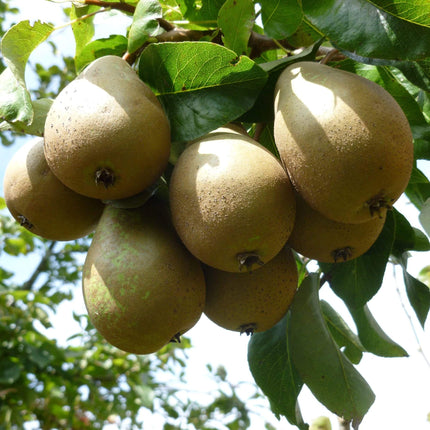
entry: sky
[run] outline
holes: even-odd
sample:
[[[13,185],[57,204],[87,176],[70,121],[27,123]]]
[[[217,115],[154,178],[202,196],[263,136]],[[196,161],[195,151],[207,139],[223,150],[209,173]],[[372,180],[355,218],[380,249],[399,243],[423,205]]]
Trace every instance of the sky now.
[[[429,322],[426,326],[426,331],[422,330],[405,295],[401,272],[389,266],[380,292],[369,303],[369,308],[388,335],[406,349],[409,354],[409,358],[382,358],[366,353],[357,369],[369,383],[376,395],[376,400],[360,426],[361,430],[388,429],[430,430],[430,424],[427,420],[427,415],[430,411],[430,368],[422,356],[420,349],[430,358]],[[206,393],[215,388],[207,377],[206,364],[226,366],[231,383],[245,383],[243,395],[247,395],[246,383],[253,382],[247,363],[247,345],[250,338],[220,328],[204,317],[188,333],[194,346],[189,352],[188,363],[189,389]],[[22,12],[18,20],[47,20],[57,25],[67,22],[59,4],[42,0],[21,0],[8,2],[19,6]],[[54,329],[50,334],[63,342],[78,329],[71,317],[72,312],[86,313],[81,294],[78,290],[73,302],[63,304],[53,321]],[[334,429],[338,428],[336,418],[319,403],[305,387],[299,398],[304,417],[308,422],[320,415],[329,416]],[[97,30],[96,37],[105,37],[111,34],[124,34],[124,20],[114,15],[103,14],[96,18]],[[321,298],[327,300],[353,328],[353,323],[342,301],[325,286],[321,290]],[[73,54],[71,29],[67,27],[54,33],[52,37],[62,51]],[[401,198],[394,206],[406,216],[414,227],[421,228],[418,218],[418,212],[405,198]],[[412,254],[407,268],[412,275],[417,276],[421,268],[430,263],[430,252]],[[55,61],[49,46],[45,44],[36,49],[31,58],[48,65]],[[0,186],[6,164],[19,145],[8,148],[0,146]],[[295,429],[284,419],[278,422],[268,409],[267,402],[264,414],[277,429]],[[259,430],[263,428],[261,420],[254,416],[251,430]],[[161,429],[161,421],[146,422],[146,427],[155,430]],[[430,163],[422,162],[419,167],[430,177]],[[2,264],[8,264],[6,255],[1,255]],[[27,80],[31,83],[31,71],[27,70]],[[25,279],[26,274],[20,266],[21,276]],[[114,426],[107,426],[105,430],[114,430]],[[69,322],[64,315],[70,315]],[[146,421],[152,419],[145,416]]]

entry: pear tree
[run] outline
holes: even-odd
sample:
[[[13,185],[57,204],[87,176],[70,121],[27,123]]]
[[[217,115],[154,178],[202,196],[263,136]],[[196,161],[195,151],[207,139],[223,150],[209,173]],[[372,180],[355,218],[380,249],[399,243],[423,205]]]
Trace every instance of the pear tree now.
[[[430,307],[429,269],[424,267],[420,279],[408,271],[408,260],[413,252],[430,252],[430,181],[421,166],[430,156],[430,6],[420,1],[398,2],[351,0],[346,3],[340,0],[286,0],[282,2],[267,0],[125,0],[121,1],[75,0],[63,7],[73,34],[74,56],[64,58],[64,70],[37,68],[39,89],[30,89],[26,80],[26,69],[31,64],[31,55],[36,48],[50,43],[61,27],[46,21],[20,21],[6,29],[1,41],[2,67],[0,78],[0,125],[3,145],[23,136],[43,137],[46,132],[46,120],[58,94],[100,57],[117,56],[127,63],[138,79],[151,89],[168,120],[171,144],[168,162],[157,185],[120,202],[103,202],[127,208],[143,205],[154,196],[168,203],[168,191],[175,166],[189,144],[228,124],[233,124],[277,158],[288,172],[290,159],[283,161],[278,141],[288,132],[301,144],[298,134],[308,132],[306,139],[315,139],[313,186],[325,192],[326,179],[317,167],[334,164],[334,156],[325,146],[332,136],[344,143],[341,134],[353,129],[355,133],[374,133],[382,147],[372,161],[360,167],[359,180],[377,175],[366,168],[380,161],[380,170],[388,170],[399,159],[394,143],[401,132],[406,163],[394,169],[393,180],[403,183],[389,202],[385,197],[386,183],[367,202],[367,215],[383,218],[383,226],[365,252],[352,258],[352,247],[330,251],[334,261],[324,261],[294,250],[298,274],[297,291],[290,307],[274,326],[249,337],[247,364],[257,385],[269,402],[272,412],[302,430],[308,429],[310,418],[301,413],[298,397],[306,386],[319,402],[340,419],[342,427],[358,429],[376,400],[371,380],[366,380],[356,368],[366,353],[388,358],[408,356],[406,350],[384,332],[369,309],[368,302],[379,293],[388,266],[399,267],[403,275],[403,287],[417,323],[424,329]],[[54,265],[56,252],[71,272],[66,277],[61,267],[50,271],[50,282],[33,294],[44,294],[47,305],[53,300],[57,303],[67,297],[50,295],[51,284],[81,277],[72,252],[87,252],[92,236],[68,244],[59,252],[58,244],[37,239],[10,219],[1,224],[3,249],[9,254],[31,252],[36,243],[45,250],[45,264]],[[285,70],[293,70],[296,63],[328,68],[338,90],[327,93],[329,86],[324,76],[311,76],[315,97],[329,94],[326,101],[312,103],[312,90],[305,105],[290,81],[283,88],[293,109],[281,112],[283,125],[276,127],[279,80]],[[322,127],[328,105],[356,108],[355,102],[345,103],[343,96],[358,80],[375,89],[365,110],[353,115],[338,115],[330,131]],[[13,385],[20,379],[20,360],[1,355],[0,390],[11,424],[14,404],[23,405]],[[0,276],[3,297],[19,312],[31,288],[13,288],[3,266]],[[123,33],[101,38],[94,37],[99,20],[108,15],[125,17]],[[320,298],[322,288],[331,290],[345,305],[354,324],[350,327],[335,306]],[[410,219],[395,206],[400,193],[419,212],[420,228],[413,227]],[[49,356],[26,345],[31,364],[47,369]],[[387,95],[397,114],[382,116],[378,94]],[[125,358],[112,348],[112,366],[126,366]],[[144,379],[147,356],[137,356],[135,363]],[[342,198],[348,206],[348,194],[363,191],[356,181]],[[59,86],[52,91],[49,78],[56,74],[61,77]],[[126,401],[114,411],[126,415],[131,406]],[[343,92],[340,75],[353,76]],[[241,419],[229,428],[247,428],[248,421]],[[97,366],[98,358],[90,354],[87,359],[88,366]],[[162,351],[177,360],[172,344]],[[246,406],[236,402],[234,407],[246,417]],[[148,386],[129,380],[136,392]],[[55,425],[41,414],[37,419],[47,422],[45,429]],[[396,126],[401,130],[384,140]],[[96,411],[85,419],[99,418]],[[341,174],[348,180],[349,167]],[[103,350],[103,359],[108,361],[109,353]],[[158,386],[151,380],[152,394]],[[112,76],[112,85],[121,78]],[[16,422],[4,428],[16,428]],[[77,393],[70,387],[71,398]],[[310,239],[319,240],[317,232]],[[376,144],[369,138],[367,146]],[[17,318],[13,329],[20,326]]]

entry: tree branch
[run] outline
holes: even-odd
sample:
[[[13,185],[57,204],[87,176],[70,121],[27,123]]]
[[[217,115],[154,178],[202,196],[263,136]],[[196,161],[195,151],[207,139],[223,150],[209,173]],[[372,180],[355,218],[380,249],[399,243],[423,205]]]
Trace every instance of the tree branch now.
[[[111,2],[99,0],[84,0],[84,4],[89,5],[93,5],[105,8],[108,8],[115,9],[127,12],[133,14],[135,10],[135,6],[130,5],[126,3],[118,2]]]
[[[33,288],[36,281],[41,273],[46,269],[47,265],[47,263],[49,259],[53,253],[53,250],[57,242],[53,241],[52,241],[46,249],[44,255],[43,255],[41,260],[33,273],[29,279],[24,283],[20,289],[23,290],[31,291]]]

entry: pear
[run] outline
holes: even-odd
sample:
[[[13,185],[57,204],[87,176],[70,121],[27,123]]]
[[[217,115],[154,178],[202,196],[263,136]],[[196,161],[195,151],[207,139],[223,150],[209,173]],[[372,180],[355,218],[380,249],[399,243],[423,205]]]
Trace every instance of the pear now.
[[[43,139],[36,138],[26,143],[15,152],[9,162],[5,171],[3,186],[6,205],[14,218],[24,227],[33,233],[46,239],[61,241],[73,240],[90,234],[95,228],[103,210],[104,206],[101,201],[80,195],[66,187],[50,170],[45,160],[43,145]]]
[[[144,190],[158,179],[167,165],[170,151],[170,128],[168,120],[158,100],[152,91],[137,75],[128,63],[120,57],[109,55],[96,59],[74,80],[67,85],[56,97],[47,115],[44,133],[46,159],[51,169],[64,184],[78,193],[103,200],[119,199],[129,197]]]
[[[356,258],[365,253],[374,243],[383,229],[386,217],[385,213],[379,217],[375,217],[363,223],[355,224],[340,223],[327,218],[323,215],[311,208],[300,195],[296,192],[296,219],[293,230],[287,242],[290,247],[300,254],[308,258],[329,263],[342,262]]]
[[[331,422],[330,422],[329,418],[324,416],[320,416],[312,421],[311,426],[310,424],[309,430],[332,430]]]
[[[219,326],[229,330],[250,334],[267,330],[272,327],[284,316],[291,304],[297,289],[298,279],[298,272],[294,256],[290,248],[284,247],[277,256],[256,271],[243,273],[224,272],[210,267],[205,267],[206,287],[206,300],[204,312],[207,317]]]
[[[352,73],[314,62],[298,62],[286,68],[280,75],[275,88],[275,115],[274,130],[275,142],[281,158],[294,186],[310,206],[328,218],[338,222],[359,223],[384,214],[402,194],[408,183],[413,165],[413,145],[411,129],[404,113],[396,101],[385,89],[373,82]]]
[[[84,299],[90,320],[102,336],[111,344],[124,351],[137,354],[148,354],[158,350],[171,341],[176,341],[184,333],[194,326],[202,314],[205,298],[205,284],[203,271],[200,262],[189,253],[178,238],[171,224],[165,208],[160,201],[153,198],[140,207],[132,209],[118,208],[112,205],[107,205],[103,213],[86,257],[83,269],[83,289]]]
[[[295,199],[290,181],[278,159],[261,145],[248,136],[223,130],[223,131],[211,133],[188,146],[181,154],[172,172],[169,196],[173,223],[182,241],[192,254],[204,263],[217,269],[232,272],[238,272],[249,269],[255,270],[275,257],[286,243],[293,227],[295,212]]]

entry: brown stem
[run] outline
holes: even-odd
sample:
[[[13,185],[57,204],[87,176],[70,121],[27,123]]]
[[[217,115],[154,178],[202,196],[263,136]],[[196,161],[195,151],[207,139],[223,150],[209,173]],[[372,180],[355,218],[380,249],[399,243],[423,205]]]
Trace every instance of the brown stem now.
[[[214,30],[205,30],[201,31],[195,30],[188,30],[177,28],[167,20],[160,18],[158,20],[160,26],[167,32],[156,37],[158,42],[196,41],[209,34],[213,34]],[[262,34],[252,31],[249,39],[248,44],[251,49],[250,58],[257,58],[264,52],[268,50],[277,49],[281,46],[287,50],[292,50],[296,49],[285,40],[281,40],[277,41]],[[133,14],[135,11],[135,6],[120,2],[112,2],[100,0],[83,0],[84,4],[120,10]],[[136,59],[147,45],[147,43],[134,53],[127,53],[122,57],[132,65]],[[212,41],[215,43],[221,43],[221,33],[218,31],[218,37]]]
[[[285,40],[281,40],[277,41],[265,35],[252,31],[249,38],[248,45],[251,49],[250,58],[256,58],[260,56],[265,51],[274,49],[278,49],[280,45],[288,50],[292,50],[296,49]]]
[[[84,0],[84,4],[89,5],[93,5],[106,8],[110,8],[120,10],[131,13],[134,13],[135,9],[135,6],[130,5],[126,3],[116,2],[111,2],[99,0]]]
[[[261,135],[263,132],[266,126],[266,123],[257,123],[256,126],[253,138],[255,140],[258,142],[259,142]]]
[[[347,57],[344,55],[336,49],[327,47],[320,47],[317,52],[317,56],[323,56],[323,57],[319,63],[326,64],[330,61],[339,61],[343,60]]]
[[[173,27],[173,29],[157,36],[155,38],[159,43],[164,42],[199,41],[203,37],[211,34],[214,32],[211,30],[205,30],[201,31],[197,30],[192,30],[177,28]],[[133,53],[126,53],[123,57],[129,64],[133,64],[140,55],[144,49],[148,46],[149,42],[147,42]]]

